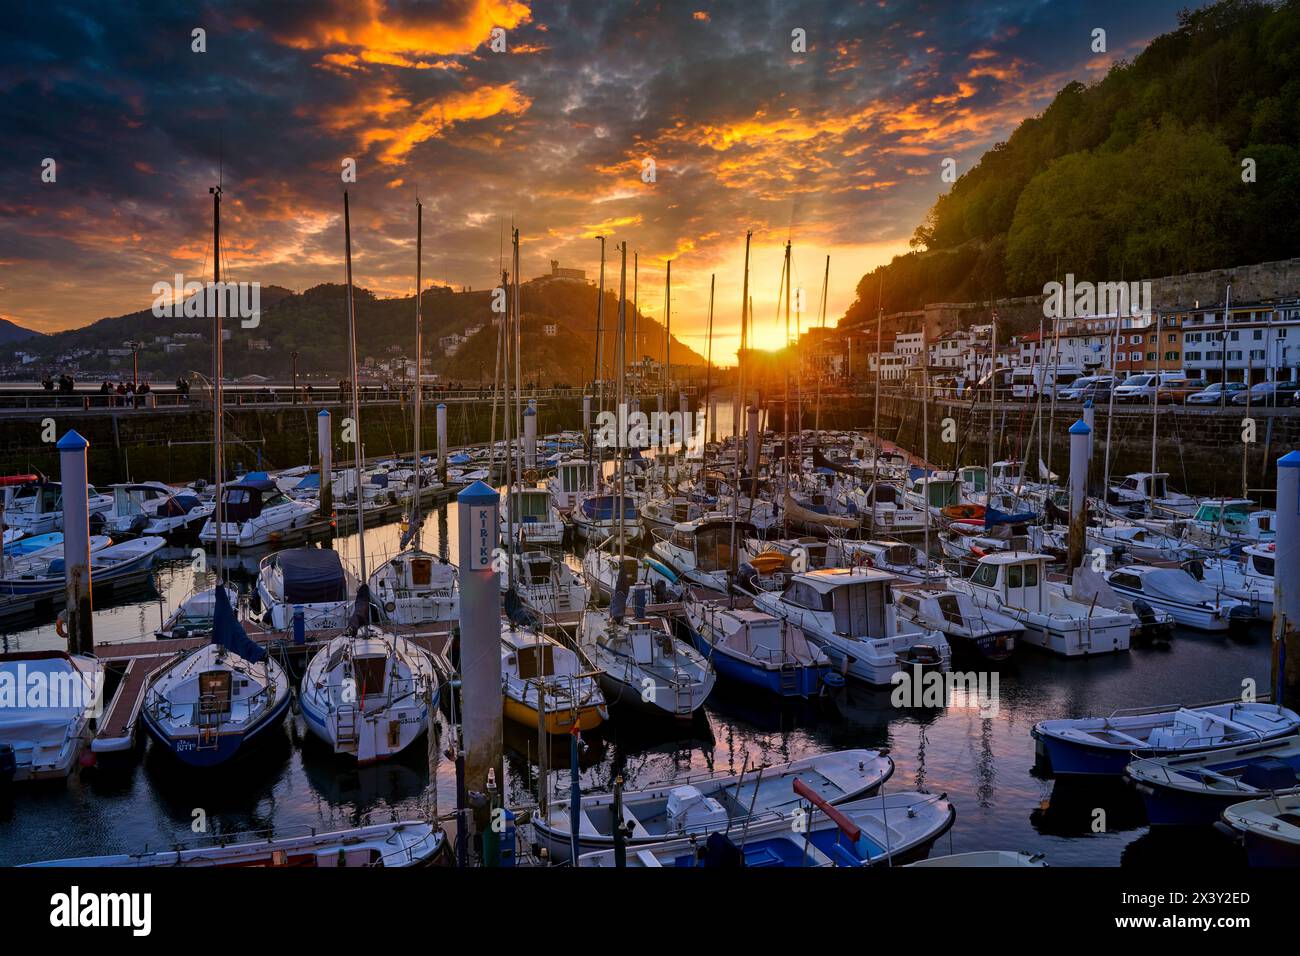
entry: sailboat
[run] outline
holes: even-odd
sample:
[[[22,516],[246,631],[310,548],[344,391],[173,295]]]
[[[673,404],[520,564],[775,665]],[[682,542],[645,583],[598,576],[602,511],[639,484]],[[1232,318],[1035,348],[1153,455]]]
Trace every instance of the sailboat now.
[[[590,608],[584,612],[579,633],[579,647],[597,671],[607,700],[656,715],[690,718],[701,707],[714,686],[715,674],[708,661],[694,648],[676,640],[664,618],[646,616],[649,587],[641,584],[632,589],[636,611],[631,620],[625,620],[626,603],[636,568],[626,557],[627,522],[636,527],[636,515],[619,510],[614,525],[618,551],[611,555],[617,570],[609,609]],[[615,367],[623,368],[626,312],[626,242],[621,247],[622,258]],[[625,500],[625,448],[618,442],[615,481],[617,486],[616,499]],[[624,406],[623,382],[619,377],[616,400],[619,408]]]
[[[354,610],[345,633],[322,646],[309,661],[302,681],[301,706],[308,728],[339,754],[351,756],[363,764],[398,754],[426,729],[430,711],[436,704],[438,689],[431,661],[419,645],[370,624],[371,602],[368,585],[359,586]],[[361,468],[361,444],[348,196],[344,192],[344,214],[349,352],[352,386],[352,413],[356,423],[354,469],[359,479]],[[360,579],[366,578],[364,504],[360,496],[356,498]]]
[[[410,513],[400,541],[403,550],[377,567],[368,580],[369,591],[389,622],[404,625],[416,625],[455,620],[459,613],[458,575],[455,566],[417,546],[424,518],[420,510],[421,481],[422,331],[421,309],[422,205],[417,199],[416,325],[413,454],[416,464],[412,486]]]
[[[147,686],[141,711],[146,728],[155,741],[191,766],[209,766],[224,763],[281,722],[289,704],[289,680],[283,668],[268,656],[264,648],[250,640],[233,613],[226,588],[218,587],[214,593],[214,620],[210,643],[185,651],[159,669]]]

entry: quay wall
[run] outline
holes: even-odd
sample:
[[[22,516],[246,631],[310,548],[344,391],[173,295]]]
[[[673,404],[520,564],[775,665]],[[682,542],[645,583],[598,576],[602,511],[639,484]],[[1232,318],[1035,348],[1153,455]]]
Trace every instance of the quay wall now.
[[[89,441],[89,478],[96,486],[130,480],[158,480],[175,484],[212,476],[212,410],[198,403],[191,407],[144,409],[50,409],[39,414],[0,418],[0,475],[38,471],[57,481],[60,472],[54,441],[73,428]],[[227,472],[237,467],[276,469],[316,462],[316,417],[323,408],[331,411],[336,465],[351,459],[352,449],[341,442],[342,421],[351,415],[351,407],[342,403],[267,407],[248,406],[227,408],[224,419]],[[361,407],[362,436],[366,458],[410,453],[413,428],[411,404],[377,403]],[[448,405],[448,442],[453,448],[490,439],[492,425],[491,399]],[[581,399],[556,398],[538,400],[538,433],[542,434],[581,426]],[[427,455],[436,452],[436,402],[429,402],[421,413],[422,448]],[[501,412],[498,407],[497,436],[502,432]]]
[[[1159,410],[1156,437],[1156,470],[1170,473],[1170,485],[1193,494],[1237,496],[1241,494],[1243,446],[1247,449],[1246,482],[1252,497],[1270,503],[1276,484],[1276,459],[1300,446],[1300,408],[1251,408],[1250,417],[1255,421],[1255,441],[1248,445],[1242,441],[1246,408],[1210,409],[1164,404]],[[951,399],[932,399],[929,403],[928,428],[929,461],[939,467],[987,463],[990,406]],[[1152,423],[1150,407],[1116,406],[1111,432],[1111,477],[1151,469]],[[995,460],[1028,457],[1033,469],[1035,463],[1034,403],[1001,402],[992,408]],[[923,446],[923,404],[917,396],[881,396],[880,429],[883,437],[920,456]],[[1080,403],[1059,403],[1049,429],[1049,403],[1043,404],[1043,459],[1062,479],[1068,472],[1069,450],[1068,427],[1084,415]],[[822,428],[872,428],[874,413],[874,394],[840,398],[822,402]],[[1095,411],[1096,431],[1090,473],[1094,488],[1100,488],[1105,463],[1108,421],[1105,405]],[[780,404],[771,408],[771,427],[783,428]],[[952,419],[954,441],[945,441],[945,419]],[[803,419],[805,427],[813,425],[806,405]]]

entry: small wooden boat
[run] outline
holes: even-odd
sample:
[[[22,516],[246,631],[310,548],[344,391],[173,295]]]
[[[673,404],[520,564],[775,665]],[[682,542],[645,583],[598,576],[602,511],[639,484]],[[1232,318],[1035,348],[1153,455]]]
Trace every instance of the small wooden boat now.
[[[1151,825],[1214,825],[1225,809],[1234,803],[1300,788],[1300,736],[1292,736],[1206,752],[1140,759],[1129,764],[1125,772],[1127,779],[1143,797]]]
[[[1129,713],[1116,712],[1110,716],[1041,721],[1030,731],[1050,760],[1054,774],[1120,775],[1133,759],[1221,749],[1291,735],[1300,730],[1300,714],[1273,704],[1232,702],[1220,704]]]
[[[453,860],[446,834],[438,824],[416,820],[373,825],[318,834],[314,830],[304,835],[278,837],[273,834],[255,841],[168,850],[64,859],[27,864],[31,867],[96,867],[119,868],[152,867],[373,867],[392,868],[451,864]]]
[[[1245,848],[1251,866],[1300,866],[1300,792],[1283,796],[1278,795],[1234,804],[1223,811],[1222,822],[1234,832]]]
[[[836,806],[813,806],[810,816],[798,827],[793,814],[802,807],[754,821],[643,848],[628,848],[625,861],[629,867],[661,868],[728,867],[865,867],[903,864],[925,858],[933,844],[955,823],[955,810],[945,796],[916,791],[870,797]],[[615,867],[613,849],[580,857],[579,867]]]
[[[791,787],[796,780],[831,806],[873,794],[893,774],[893,759],[872,750],[850,750],[827,753],[738,775],[706,774],[622,795],[623,822],[629,847],[649,845],[694,834],[701,835],[783,814],[797,807],[800,798]],[[613,794],[595,794],[582,797],[580,811],[579,854],[613,848]],[[546,814],[533,819],[538,842],[549,850],[553,860],[571,860],[569,801],[552,801]]]

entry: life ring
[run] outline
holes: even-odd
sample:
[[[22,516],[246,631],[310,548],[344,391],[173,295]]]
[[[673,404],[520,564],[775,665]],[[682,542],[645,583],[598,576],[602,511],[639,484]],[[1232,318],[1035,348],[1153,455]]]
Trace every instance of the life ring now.
[[[526,469],[522,476],[525,481],[532,482],[538,481],[539,475],[536,469]]]
[[[68,635],[67,631],[66,612],[61,612],[57,615],[55,625],[56,633],[62,638],[66,639]]]

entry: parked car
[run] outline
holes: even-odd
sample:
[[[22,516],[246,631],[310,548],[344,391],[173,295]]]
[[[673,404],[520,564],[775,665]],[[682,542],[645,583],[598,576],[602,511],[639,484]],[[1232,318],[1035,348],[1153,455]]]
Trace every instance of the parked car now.
[[[1110,402],[1110,395],[1115,379],[1108,377],[1102,377],[1086,385],[1079,394],[1079,401],[1091,400],[1094,407]]]
[[[1091,385],[1100,380],[1113,381],[1113,376],[1087,375],[1078,378],[1069,384],[1062,386],[1057,396],[1060,401],[1082,401],[1082,393]]]
[[[1187,381],[1183,373],[1142,373],[1130,376],[1114,388],[1116,402],[1151,402],[1158,388],[1180,386]]]
[[[1190,395],[1186,399],[1186,404],[1195,405],[1216,405],[1225,402],[1230,403],[1236,393],[1244,391],[1246,387],[1244,383],[1236,382],[1230,382],[1225,385],[1221,383],[1214,383],[1207,386],[1200,391]],[[1223,394],[1226,388],[1226,400]]]
[[[1188,380],[1180,384],[1164,385],[1159,387],[1156,398],[1157,402],[1162,404],[1185,403],[1190,396],[1199,393],[1207,387],[1207,382],[1199,380]]]
[[[1248,390],[1243,390],[1234,395],[1231,404],[1241,406],[1274,406],[1291,404],[1294,398],[1292,383],[1260,382],[1253,386]]]

